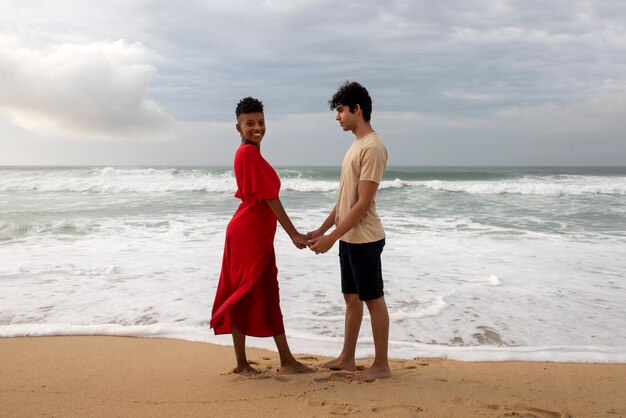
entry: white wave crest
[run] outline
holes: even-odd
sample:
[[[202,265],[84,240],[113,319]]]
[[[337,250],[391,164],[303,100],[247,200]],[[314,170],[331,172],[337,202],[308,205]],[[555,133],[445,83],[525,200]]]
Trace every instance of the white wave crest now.
[[[102,193],[147,193],[170,192],[224,192],[233,193],[236,189],[236,181],[231,171],[216,173],[194,170],[179,171],[175,169],[118,169],[111,166],[96,170],[75,172],[67,171],[48,173],[40,172],[28,173],[18,176],[8,176],[0,178],[0,192],[79,192]]]
[[[443,312],[449,305],[441,298],[436,298],[432,300],[423,307],[421,307],[416,310],[413,308],[401,309],[397,309],[390,313],[390,319],[397,320],[416,319],[420,318],[437,316]]]
[[[294,178],[292,179],[288,179],[282,180],[281,185],[282,190],[291,190],[301,192],[328,192],[337,191],[339,186],[339,181],[319,181],[308,179]]]
[[[129,168],[105,167],[89,169],[43,170],[19,171],[3,174],[0,178],[0,192],[72,192],[103,193],[136,193],[185,192],[234,193],[236,189],[236,180],[232,170]],[[552,176],[548,177],[526,177],[508,180],[464,181],[429,180],[425,181],[396,179],[381,181],[380,190],[392,190],[409,188],[483,195],[511,194],[549,196],[567,196],[600,194],[615,195],[626,195],[626,177],[578,176]],[[337,192],[340,181],[336,180],[310,178],[294,170],[288,171],[282,170],[282,190],[309,193]]]
[[[486,195],[509,194],[550,196],[601,194],[609,194],[626,195],[626,178],[621,177],[601,178],[584,177],[574,181],[567,179],[563,180],[549,179],[536,180],[532,179],[522,179],[515,181],[443,181],[437,180],[418,182],[411,182],[416,186],[439,191],[458,192]]]

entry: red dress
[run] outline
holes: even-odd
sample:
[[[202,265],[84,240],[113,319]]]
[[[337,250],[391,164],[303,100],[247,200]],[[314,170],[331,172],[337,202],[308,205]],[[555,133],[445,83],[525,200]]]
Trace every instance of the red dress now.
[[[231,333],[231,324],[237,328],[242,334],[257,337],[277,336],[285,332],[279,297],[278,274],[273,243],[277,225],[277,218],[265,200],[273,200],[279,197],[280,180],[276,172],[261,155],[259,149],[255,145],[243,144],[237,150],[234,161],[234,170],[238,188],[235,197],[240,198],[242,202],[227,227],[221,274],[213,306],[210,324],[216,334],[224,334]]]

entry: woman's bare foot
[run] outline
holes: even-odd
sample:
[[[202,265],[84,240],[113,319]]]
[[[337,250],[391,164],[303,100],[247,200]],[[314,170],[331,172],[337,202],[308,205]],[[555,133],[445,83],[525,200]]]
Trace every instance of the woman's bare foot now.
[[[338,359],[331,360],[327,362],[320,365],[320,367],[327,368],[332,370],[336,370],[355,371],[356,369],[356,365],[354,359],[348,361],[337,358]]]
[[[315,372],[315,369],[311,368],[300,362],[296,360],[285,364],[280,365],[279,373],[283,374],[306,373],[310,373]]]
[[[387,365],[383,366],[373,366],[366,370],[362,372],[353,374],[347,377],[350,381],[367,382],[372,382],[378,379],[382,379],[391,377],[391,372],[389,367]]]
[[[252,376],[260,374],[260,372],[251,366],[249,365],[245,365],[243,366],[239,366],[234,369],[233,368],[233,373],[239,374],[245,376]]]

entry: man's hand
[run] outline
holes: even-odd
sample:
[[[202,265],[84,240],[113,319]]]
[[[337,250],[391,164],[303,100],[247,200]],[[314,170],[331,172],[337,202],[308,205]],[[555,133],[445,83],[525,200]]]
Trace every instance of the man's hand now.
[[[309,245],[309,248],[317,254],[325,253],[331,249],[336,241],[335,239],[328,235],[323,235],[311,239],[308,241]]]
[[[307,233],[306,236],[308,240],[313,240],[311,239],[317,238],[323,235],[323,233],[320,229],[316,229]]]

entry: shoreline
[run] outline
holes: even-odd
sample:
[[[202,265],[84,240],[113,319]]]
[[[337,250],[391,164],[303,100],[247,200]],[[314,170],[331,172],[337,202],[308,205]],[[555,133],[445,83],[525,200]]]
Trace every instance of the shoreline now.
[[[533,362],[599,364],[626,364],[626,348],[620,347],[584,346],[523,346],[479,345],[457,346],[447,345],[434,345],[422,343],[408,343],[390,340],[389,345],[389,357],[399,360],[409,360],[416,357],[425,358],[435,358],[463,362]],[[121,337],[128,338],[169,339],[231,347],[232,343],[230,335],[216,336],[206,332],[207,327],[202,328],[203,334],[190,329],[180,332],[181,326],[165,328],[161,325],[126,326],[113,324],[95,325],[76,325],[72,326],[49,324],[22,324],[19,331],[6,331],[17,327],[15,325],[5,326],[0,325],[0,339],[8,338],[81,337]],[[293,352],[314,356],[327,357],[340,352],[342,340],[335,342],[315,340],[316,348],[311,350],[311,340],[309,336],[300,336],[289,329],[287,333],[290,346]],[[246,340],[248,347],[262,350],[275,351],[274,339],[250,337]],[[370,335],[369,339],[361,337],[357,349],[357,358],[373,357],[374,350],[373,341]]]
[[[0,338],[0,416],[23,417],[50,416],[289,416],[316,417],[337,415],[402,417],[421,416],[499,417],[504,416],[549,417],[583,416],[588,417],[626,416],[626,402],[622,389],[626,384],[626,364],[606,363],[563,363],[510,361],[496,362],[464,362],[433,358],[391,359],[392,378],[368,383],[349,382],[346,372],[322,370],[309,374],[283,375],[276,372],[279,362],[277,352],[248,348],[248,356],[262,373],[254,378],[239,376],[230,372],[235,365],[232,347],[170,339],[102,336],[59,336],[55,337],[22,337]],[[321,356],[296,354],[296,358],[310,366],[316,366],[326,358]],[[366,367],[371,360],[361,359],[356,361],[360,369]]]

